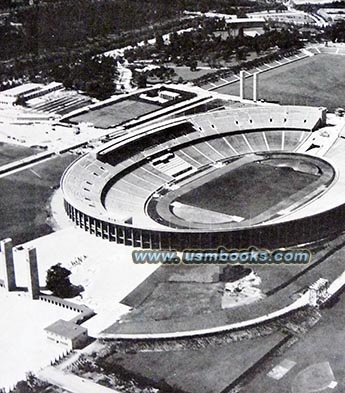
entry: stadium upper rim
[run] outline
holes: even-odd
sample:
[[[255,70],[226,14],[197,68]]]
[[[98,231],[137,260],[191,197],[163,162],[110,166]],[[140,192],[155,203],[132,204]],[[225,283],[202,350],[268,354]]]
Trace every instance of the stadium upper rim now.
[[[325,124],[326,112],[325,108],[285,106],[262,106],[232,110],[225,110],[174,119],[146,127],[119,138],[76,160],[63,174],[61,184],[66,212],[77,225],[93,234],[118,243],[146,248],[178,249],[191,247],[220,246],[245,247],[251,245],[268,247],[310,242],[329,235],[329,214],[338,217],[344,217],[342,204],[334,207],[327,203],[328,187],[321,186],[315,195],[316,199],[324,201],[323,208],[310,209],[303,215],[303,206],[255,224],[215,226],[207,225],[203,228],[178,228],[151,218],[147,210],[148,202],[162,189],[168,192],[176,188],[177,183],[210,168],[215,172],[237,157],[246,157],[269,152],[311,158],[312,154],[307,154],[301,149],[311,137],[313,132]],[[326,171],[333,167],[325,158],[313,157]],[[339,174],[337,167],[331,180],[336,180]],[[314,197],[305,201],[311,207]],[[333,229],[339,230],[340,221]],[[293,214],[298,210],[298,216]]]

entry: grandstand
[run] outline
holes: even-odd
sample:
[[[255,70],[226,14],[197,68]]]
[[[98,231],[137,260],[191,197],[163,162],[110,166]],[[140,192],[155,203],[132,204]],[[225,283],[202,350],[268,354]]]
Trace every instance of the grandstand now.
[[[88,97],[86,97],[73,91],[61,90],[46,93],[38,97],[34,97],[27,100],[27,106],[39,112],[53,114],[62,116],[81,108],[85,107],[92,104],[92,100]]]
[[[312,206],[314,199],[321,200],[327,196],[336,179],[334,168],[324,159],[300,153],[299,148],[306,145],[316,130],[325,124],[325,110],[311,107],[272,106],[226,110],[170,120],[122,137],[79,159],[67,169],[61,181],[66,210],[69,216],[77,225],[93,234],[118,243],[147,248],[175,248],[221,245],[243,246],[253,244],[265,246],[284,245],[304,240],[304,226],[297,230],[299,224],[290,222],[288,216],[297,211],[302,212],[305,205]],[[200,222],[189,222],[181,213],[183,206],[179,205],[179,217],[174,212],[174,207],[181,196],[224,176],[234,176],[247,168],[259,168],[273,174],[277,171],[284,173],[278,179],[286,177],[284,189],[279,198],[264,202],[267,198],[261,188],[262,200],[257,202],[263,206],[251,210],[257,214],[232,214],[233,205],[227,205],[228,211],[218,211],[218,217],[230,217],[230,220],[215,222],[213,208],[206,209]],[[320,225],[322,233],[316,230],[312,238],[327,236],[324,225]],[[307,219],[308,227],[315,217],[311,216]],[[206,189],[207,198],[212,190]]]
[[[38,83],[27,83],[4,91],[0,93],[0,104],[2,105],[11,106],[16,105],[19,99],[25,106],[45,115],[49,115],[49,114],[62,116],[74,111],[92,104],[92,100],[88,97],[82,95],[74,91],[66,90],[60,82],[52,82],[46,85]]]

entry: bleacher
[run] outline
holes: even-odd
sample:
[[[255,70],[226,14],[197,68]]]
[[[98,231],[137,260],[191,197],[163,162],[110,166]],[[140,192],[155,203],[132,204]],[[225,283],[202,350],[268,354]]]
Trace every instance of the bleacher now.
[[[205,165],[208,165],[214,161],[208,157],[199,150],[197,145],[192,145],[194,146],[190,146],[182,148],[181,150],[176,153],[182,158],[187,157],[190,161],[188,162],[194,162],[194,165],[199,168]]]
[[[207,118],[209,123],[214,124],[217,129],[223,132],[229,131],[257,129],[286,128],[304,129],[313,130],[319,122],[321,113],[319,108],[309,107],[299,107],[287,106],[283,107],[277,106],[270,106],[268,107],[262,107],[244,108],[232,111],[227,111],[208,113],[200,116],[193,120],[194,124],[198,125],[202,128],[205,123],[205,118]]]
[[[306,138],[310,135],[310,133],[303,131],[297,131],[289,130],[291,131],[285,133],[285,137],[284,150],[291,151],[295,151],[300,144],[304,142]]]
[[[160,171],[154,167],[150,164],[146,164],[138,168],[139,173],[141,172],[139,171],[144,171],[149,174],[153,177],[157,179],[161,179],[160,183],[165,182],[171,181],[173,178],[169,175],[165,173]]]
[[[185,147],[176,152],[173,158],[164,163],[160,162],[156,165],[151,162],[144,165],[140,166],[119,179],[108,191],[103,202],[105,208],[117,217],[117,220],[126,221],[130,215],[138,217],[138,207],[143,207],[147,198],[158,188],[174,179],[178,173],[188,174],[195,170],[223,159],[235,156],[234,152],[224,141],[222,137],[219,138],[197,143],[191,146]],[[270,150],[276,150],[293,151],[309,133],[298,131],[269,131],[265,133]],[[231,146],[235,146],[238,154],[245,154],[249,152],[267,151],[263,132],[249,132],[245,134],[233,135],[225,137],[229,142]],[[102,173],[98,167],[90,167],[93,173],[102,178]],[[115,170],[112,165],[110,170]]]
[[[264,135],[264,133],[262,132],[251,132],[246,134],[246,138],[249,143],[254,151],[264,151],[268,150]]]
[[[218,153],[220,155],[224,158],[230,157],[236,154],[231,150],[231,148],[225,142],[223,138],[216,138],[218,139],[213,139],[208,141],[208,144],[214,148]]]
[[[193,144],[194,149],[200,154],[211,162],[215,162],[220,160],[224,158],[221,154],[210,145],[207,141],[204,141],[199,143]]]
[[[270,151],[275,151],[275,150],[279,151],[282,150],[283,142],[283,132],[281,131],[272,131],[268,132],[265,132],[265,134],[268,146]]]
[[[149,156],[159,150],[159,146],[164,146],[164,149],[173,144],[171,141],[175,141],[179,138],[186,138],[186,135],[190,133],[196,133],[195,129],[187,122],[172,127],[167,133],[165,128],[154,133],[147,133],[129,143],[124,144],[120,146],[115,150],[111,149],[100,153],[98,157],[101,161],[110,163],[112,165],[116,165],[129,157],[131,157],[141,152],[146,156]],[[139,139],[141,143],[137,143]]]
[[[242,154],[251,153],[252,151],[251,147],[246,143],[245,139],[243,134],[237,134],[235,135],[231,135],[227,137],[227,139],[233,148],[240,154]]]
[[[31,108],[39,112],[63,115],[91,104],[92,100],[89,98],[75,92],[70,92],[65,90],[50,93],[38,98],[36,98],[27,101],[27,105]]]
[[[124,142],[111,142],[98,153],[86,155],[73,164],[63,177],[63,189],[64,195],[76,209],[106,221],[127,222],[129,217],[133,217],[133,223],[147,220],[144,207],[146,199],[157,190],[180,176],[187,175],[199,169],[234,156],[263,151],[284,151],[293,152],[310,134],[319,123],[322,116],[320,110],[315,108],[297,107],[280,107],[276,106],[213,112],[194,116],[191,123],[184,121],[174,125],[161,128],[157,127],[157,133],[139,135],[131,139],[127,136]]]
[[[175,178],[182,174],[195,170],[195,166],[191,165],[179,156],[171,152],[171,157],[159,159],[152,161],[151,165],[155,166],[159,171],[171,177]]]

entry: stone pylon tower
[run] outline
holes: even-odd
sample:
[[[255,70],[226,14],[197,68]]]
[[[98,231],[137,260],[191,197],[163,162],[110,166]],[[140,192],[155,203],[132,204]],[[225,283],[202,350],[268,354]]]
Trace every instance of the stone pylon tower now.
[[[253,74],[253,100],[254,102],[258,101],[259,97],[259,73],[257,72]]]
[[[28,266],[28,280],[29,278],[28,287],[28,291],[32,299],[38,299],[40,294],[39,277],[38,272],[37,257],[36,248],[34,247],[30,247],[26,249],[26,259]]]
[[[9,291],[14,291],[16,288],[16,282],[14,265],[13,252],[12,239],[8,238],[0,241],[0,247],[1,251],[0,256],[1,263],[4,268],[5,276],[4,282],[5,288]]]
[[[240,99],[243,100],[245,96],[245,79],[246,77],[245,72],[246,71],[242,70],[240,72]]]

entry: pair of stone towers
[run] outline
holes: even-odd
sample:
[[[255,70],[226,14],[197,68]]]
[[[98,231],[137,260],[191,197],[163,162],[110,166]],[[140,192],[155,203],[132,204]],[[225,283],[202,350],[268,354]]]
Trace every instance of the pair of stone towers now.
[[[6,290],[10,292],[18,290],[16,283],[16,278],[14,262],[13,251],[12,239],[8,238],[0,241],[0,261],[2,269],[4,272],[4,278],[3,285]],[[25,248],[26,258],[26,263],[28,271],[28,290],[29,294],[32,299],[38,299],[40,292],[38,269],[37,260],[36,248],[32,247]]]
[[[257,102],[259,98],[259,72],[257,72],[252,74],[253,78],[253,102]],[[240,98],[241,100],[245,99],[245,83],[246,75],[251,77],[251,74],[244,70],[240,70]]]

